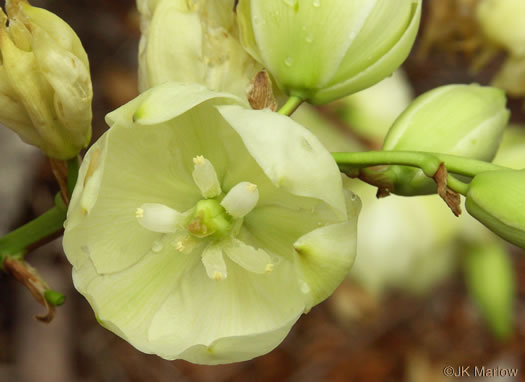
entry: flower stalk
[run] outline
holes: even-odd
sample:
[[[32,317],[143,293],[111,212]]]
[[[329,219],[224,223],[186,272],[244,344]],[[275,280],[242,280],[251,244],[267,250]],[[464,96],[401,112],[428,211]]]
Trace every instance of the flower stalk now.
[[[55,206],[40,216],[6,235],[0,239],[0,268],[5,258],[10,257],[21,259],[29,249],[40,242],[45,241],[50,237],[54,238],[55,234],[62,231],[66,215],[67,207],[58,193],[55,199]]]

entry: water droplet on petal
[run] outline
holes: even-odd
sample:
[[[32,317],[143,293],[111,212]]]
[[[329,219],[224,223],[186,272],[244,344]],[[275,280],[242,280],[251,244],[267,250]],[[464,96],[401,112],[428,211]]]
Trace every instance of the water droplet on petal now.
[[[311,289],[307,283],[303,281],[301,283],[300,289],[303,294],[307,294],[310,293]]]
[[[158,253],[162,251],[164,247],[162,243],[160,241],[156,240],[153,244],[151,249],[152,249],[153,252]]]
[[[313,0],[313,6],[316,7],[320,7],[321,3],[321,1],[319,0]]]
[[[290,7],[294,7],[296,5],[297,1],[298,0],[283,0],[285,4],[289,6]]]
[[[293,61],[294,62],[292,57],[287,57],[284,62],[286,66],[290,67],[293,65]]]
[[[308,43],[312,43],[313,41],[313,36],[310,32],[305,38],[305,41]]]

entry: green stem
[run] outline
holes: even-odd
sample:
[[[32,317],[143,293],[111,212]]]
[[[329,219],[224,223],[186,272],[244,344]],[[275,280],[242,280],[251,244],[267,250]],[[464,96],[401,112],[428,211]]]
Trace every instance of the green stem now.
[[[453,176],[452,175],[448,175],[447,184],[448,188],[464,196],[466,196],[468,191],[469,185],[465,183],[462,182]]]
[[[282,114],[288,116],[292,115],[295,110],[302,104],[303,100],[302,98],[293,95],[289,97],[287,101],[281,108],[277,113]]]
[[[421,168],[426,172],[425,170],[430,164],[434,164],[436,160],[444,163],[450,173],[472,177],[479,173],[503,169],[504,167],[498,166],[490,163],[462,157],[458,156],[436,153],[395,151],[370,151],[366,152],[346,153],[331,153],[341,169],[358,168],[362,168],[379,165],[402,165]]]
[[[55,198],[55,206],[37,218],[0,238],[0,264],[3,263],[3,256],[10,256],[23,257],[29,246],[56,233],[62,229],[66,216],[66,207],[59,193]]]

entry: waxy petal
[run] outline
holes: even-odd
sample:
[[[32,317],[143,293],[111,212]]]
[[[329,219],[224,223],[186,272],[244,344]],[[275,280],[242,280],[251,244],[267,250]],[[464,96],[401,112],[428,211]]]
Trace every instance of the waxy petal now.
[[[315,136],[288,117],[279,115],[270,111],[252,111],[233,105],[217,107],[219,111],[241,137],[247,149],[276,187],[281,188],[295,195],[310,197],[324,201],[338,212],[343,219],[346,215],[340,173],[335,161]],[[311,177],[311,173],[316,173],[316,178]],[[271,155],[267,154],[271,146]]]

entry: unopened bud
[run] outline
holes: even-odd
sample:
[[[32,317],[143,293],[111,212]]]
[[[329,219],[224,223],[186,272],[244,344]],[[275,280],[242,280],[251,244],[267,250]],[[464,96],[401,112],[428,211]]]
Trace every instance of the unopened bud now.
[[[237,9],[241,34],[241,41],[246,50],[269,71],[283,90],[288,94],[316,104],[323,104],[369,87],[390,75],[399,67],[409,54],[417,33],[421,12],[421,0],[374,1],[366,0],[312,0],[308,1],[290,0],[240,0]]]
[[[43,9],[33,7],[25,0],[6,0],[6,7],[9,19],[0,8],[0,48],[2,59],[0,67],[0,123],[13,130],[27,143],[40,147],[45,154],[55,159],[68,159],[74,157],[83,148],[87,146],[91,138],[91,125],[92,113],[91,109],[92,89],[87,56],[77,35],[62,19]]]
[[[439,87],[420,96],[399,116],[390,129],[384,143],[383,150],[402,151],[417,151],[432,152],[456,155],[479,160],[491,161],[496,153],[505,127],[509,118],[509,111],[505,108],[506,100],[504,92],[498,89],[471,84],[473,85],[450,85]],[[392,166],[393,171],[397,173],[399,181],[393,192],[404,195],[415,195],[436,193],[436,184],[420,170],[402,166]]]
[[[525,170],[498,170],[481,173],[475,176],[469,186],[466,199],[466,208],[469,213],[495,233],[510,242],[522,248],[525,248]]]

